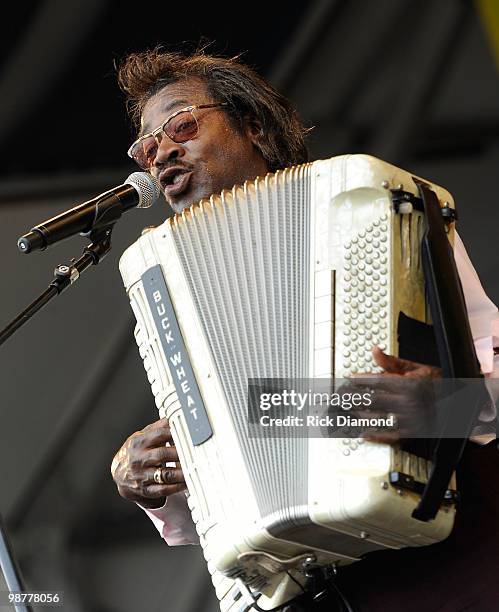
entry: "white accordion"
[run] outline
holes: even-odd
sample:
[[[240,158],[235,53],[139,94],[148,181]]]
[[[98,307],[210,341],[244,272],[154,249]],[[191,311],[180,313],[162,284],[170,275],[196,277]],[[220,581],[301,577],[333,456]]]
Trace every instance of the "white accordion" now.
[[[442,506],[435,520],[426,523],[410,517],[421,495],[390,485],[389,473],[397,470],[424,484],[431,466],[427,460],[391,446],[352,439],[249,436],[247,417],[248,379],[342,378],[355,371],[375,371],[370,349],[375,343],[398,355],[397,322],[400,312],[421,322],[428,321],[420,253],[424,216],[407,200],[394,207],[392,189],[417,196],[417,187],[411,174],[367,155],[347,155],[286,169],[205,199],[142,235],[121,257],[120,269],[137,322],[135,335],[160,415],[168,417],[188,487],[188,500],[222,610],[242,610],[238,585],[260,595],[259,606],[269,609],[299,593],[308,567],[350,564],[373,550],[429,545],[447,537],[453,526],[454,506]],[[428,182],[443,206],[454,207],[450,193]],[[452,243],[454,230],[450,224],[447,236]]]

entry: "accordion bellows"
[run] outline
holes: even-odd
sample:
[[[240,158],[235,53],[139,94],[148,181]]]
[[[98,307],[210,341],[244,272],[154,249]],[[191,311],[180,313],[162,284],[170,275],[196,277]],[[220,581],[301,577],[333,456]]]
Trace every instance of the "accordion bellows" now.
[[[407,206],[394,210],[390,189],[401,189],[418,195],[412,174],[366,155],[347,155],[291,168],[251,181],[202,201],[141,236],[121,257],[120,268],[137,322],[136,339],[161,417],[168,416],[188,486],[190,507],[224,611],[239,609],[230,595],[234,577],[268,596],[296,588],[287,571],[299,578],[304,556],[312,554],[317,564],[351,563],[372,550],[431,544],[447,537],[453,525],[454,508],[441,509],[436,519],[426,524],[410,517],[419,498],[415,492],[401,492],[387,485],[389,471],[398,469],[425,483],[430,465],[427,461],[394,447],[355,440],[290,437],[248,436],[247,403],[249,378],[341,378],[354,371],[375,371],[370,349],[375,343],[397,355],[397,322],[400,312],[419,321],[427,322],[420,248],[423,226],[422,213]],[[151,269],[163,276],[199,394],[205,423],[198,431],[187,406],[179,401],[179,357],[165,350],[164,332],[146,287]],[[444,189],[431,185],[441,202],[453,207],[452,197]]]

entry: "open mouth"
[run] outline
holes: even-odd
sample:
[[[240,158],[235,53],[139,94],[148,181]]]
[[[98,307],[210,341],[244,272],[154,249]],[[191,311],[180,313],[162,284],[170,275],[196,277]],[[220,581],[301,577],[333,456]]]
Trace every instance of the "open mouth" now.
[[[160,177],[160,184],[166,196],[178,195],[186,189],[193,171],[182,168],[170,168],[163,172]]]

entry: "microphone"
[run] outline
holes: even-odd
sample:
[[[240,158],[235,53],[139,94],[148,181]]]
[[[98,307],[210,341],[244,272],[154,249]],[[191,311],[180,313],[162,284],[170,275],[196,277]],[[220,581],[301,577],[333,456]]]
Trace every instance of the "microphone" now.
[[[88,201],[37,225],[19,239],[17,244],[20,251],[24,253],[29,253],[36,250],[43,250],[55,243],[65,239],[78,233],[85,235],[93,230],[99,230],[114,224],[124,213],[133,208],[148,208],[157,200],[160,194],[160,185],[150,174],[143,172],[133,172],[123,184],[111,189]]]

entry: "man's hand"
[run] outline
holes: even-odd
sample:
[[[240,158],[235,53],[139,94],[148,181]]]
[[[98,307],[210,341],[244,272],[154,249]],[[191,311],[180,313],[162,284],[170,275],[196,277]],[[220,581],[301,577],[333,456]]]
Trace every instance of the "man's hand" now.
[[[167,419],[161,419],[147,426],[143,429],[131,435],[116,454],[112,463],[111,472],[119,493],[125,499],[136,502],[146,508],[157,508],[163,506],[167,496],[185,489],[186,485],[179,461],[178,454],[174,446],[169,425]],[[158,468],[162,468],[162,476],[166,484],[157,484],[154,480],[154,473]],[[176,467],[165,467],[166,462],[176,462]],[[173,445],[166,447],[166,442]]]
[[[372,352],[375,363],[385,371],[381,373],[355,373],[349,377],[354,386],[368,387],[374,391],[374,404],[373,408],[376,413],[364,416],[381,416],[392,413],[397,419],[397,429],[392,431],[374,432],[365,435],[366,439],[379,442],[394,443],[403,438],[414,436],[419,432],[428,430],[430,422],[433,416],[434,405],[431,386],[427,383],[430,379],[441,378],[442,372],[440,368],[410,361],[386,354],[378,347],[373,347]]]
[[[355,374],[352,376],[366,378],[384,376],[395,376],[419,379],[438,378],[442,378],[442,373],[441,368],[414,362],[389,355],[383,352],[379,347],[375,346],[372,350],[373,358],[377,365],[383,368],[384,372],[380,374],[364,373],[366,374]]]

